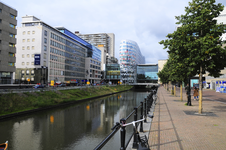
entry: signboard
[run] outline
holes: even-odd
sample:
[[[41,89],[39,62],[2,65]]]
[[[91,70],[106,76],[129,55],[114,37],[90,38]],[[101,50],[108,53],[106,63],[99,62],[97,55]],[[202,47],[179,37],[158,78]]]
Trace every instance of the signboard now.
[[[40,65],[41,55],[39,54],[35,54],[34,59],[34,65]]]
[[[51,80],[51,86],[54,86],[54,80]]]
[[[115,71],[117,70],[113,71],[107,71],[107,75],[120,75],[120,71],[119,70]]]

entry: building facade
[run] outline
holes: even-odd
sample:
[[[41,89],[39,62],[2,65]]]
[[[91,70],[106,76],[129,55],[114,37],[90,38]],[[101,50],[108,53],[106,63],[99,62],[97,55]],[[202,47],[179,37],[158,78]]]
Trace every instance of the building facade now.
[[[15,67],[16,59],[16,46],[15,48],[16,43],[16,39],[17,29],[16,30],[17,22],[16,18],[17,16],[17,10],[12,8],[1,2],[0,3],[0,84],[11,84],[14,82],[13,79],[14,74],[16,69]]]
[[[101,79],[101,50],[100,50],[94,46],[92,44],[93,53],[92,57],[87,57],[86,60],[85,65],[86,63],[86,74],[87,78],[86,78],[90,83],[91,84],[100,83]]]
[[[116,63],[112,64],[114,63],[110,64],[106,64],[106,68],[105,73],[106,71],[105,76],[106,74],[105,78],[105,82],[108,83],[115,84],[119,84],[121,79],[120,70],[120,65]]]
[[[106,33],[88,34],[81,34],[77,31],[76,30],[76,35],[77,35],[83,39],[96,47],[102,51],[101,60],[102,58],[101,65],[101,70],[105,70],[105,64],[113,63],[118,62],[117,58],[115,58],[115,37],[114,33]]]
[[[157,76],[158,70],[158,64],[139,64],[141,65],[137,65],[137,68],[136,71],[137,69],[136,76],[137,74],[136,78],[137,83],[158,83],[158,74]]]
[[[138,45],[137,44],[137,43],[131,40],[122,40],[120,44],[120,50],[119,55],[120,63],[121,79],[123,83],[135,83],[136,79],[136,66],[139,64],[145,64],[145,57],[142,55]]]
[[[216,89],[217,86],[220,86],[225,84],[226,82],[226,69],[223,70],[221,70],[221,74],[222,74],[220,77],[216,78],[209,76],[208,77],[208,73],[204,74],[205,80],[207,81],[205,81],[208,86],[209,84],[211,89]],[[214,19],[216,19],[218,24],[222,23],[222,24],[226,26],[226,6],[223,11],[221,13],[217,18]],[[226,41],[226,29],[225,32],[222,36],[222,40]],[[224,48],[226,45],[226,44],[223,44]]]
[[[164,67],[164,66],[167,62],[167,60],[158,60],[158,72],[160,72]],[[158,80],[159,85],[161,82],[159,77]]]
[[[72,84],[82,83],[86,83],[86,75],[85,62],[87,57],[92,57],[93,54],[92,45],[85,41],[80,38],[65,28],[61,27],[54,28],[37,18],[33,16],[26,16],[22,18],[22,27],[18,27],[17,48],[17,58],[18,56],[16,75],[16,79],[21,82],[39,83],[46,84],[53,80],[56,82],[64,82]]]

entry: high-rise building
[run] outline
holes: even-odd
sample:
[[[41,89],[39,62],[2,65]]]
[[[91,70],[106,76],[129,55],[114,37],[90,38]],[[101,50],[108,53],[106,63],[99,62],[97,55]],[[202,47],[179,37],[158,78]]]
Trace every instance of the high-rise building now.
[[[0,84],[11,84],[15,81],[13,81],[13,77],[15,72],[16,53],[16,49],[15,45],[16,43],[16,39],[17,29],[16,31],[17,21],[16,19],[17,15],[17,10],[13,8],[12,8],[5,4],[1,2],[0,3]]]
[[[61,27],[54,28],[37,18],[33,16],[26,16],[22,18],[22,27],[18,27],[17,48],[17,60],[16,79],[23,82],[39,83],[46,84],[53,80],[56,82],[65,82],[73,84],[78,83],[86,82],[86,73],[85,62],[87,57],[92,57],[94,53],[93,52],[92,45],[77,36],[65,28]],[[98,53],[97,55],[102,55]]]
[[[126,82],[133,83],[136,81],[136,74],[135,76],[136,70],[136,65],[141,64],[145,64],[145,57],[142,55],[138,45],[137,44],[137,43],[131,40],[122,40],[120,44],[120,49],[119,56],[120,62],[121,78],[124,83]]]
[[[101,65],[101,70],[102,70],[106,69],[104,67],[105,64],[114,63],[119,63],[116,61],[118,61],[115,57],[115,37],[114,33],[106,33],[88,34],[81,34],[77,31],[74,33],[89,43],[97,47],[101,50],[102,50],[102,57],[101,55],[102,60]]]

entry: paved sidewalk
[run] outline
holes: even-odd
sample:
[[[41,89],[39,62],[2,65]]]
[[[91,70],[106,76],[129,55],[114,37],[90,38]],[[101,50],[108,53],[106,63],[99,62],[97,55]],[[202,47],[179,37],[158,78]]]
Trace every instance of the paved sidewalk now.
[[[226,150],[226,103],[218,101],[216,95],[222,94],[218,97],[222,100],[226,99],[226,95],[222,93],[217,93],[214,91],[208,90],[204,90],[203,95],[203,114],[201,115],[197,114],[199,106],[198,101],[194,101],[192,95],[192,106],[185,106],[186,101],[185,92],[183,95],[183,101],[180,101],[179,92],[176,97],[172,95],[163,87],[159,87],[158,92],[157,104],[156,104],[154,112],[154,116],[151,127],[149,135],[149,143],[150,149],[155,150],[155,149],[160,150],[211,150]]]

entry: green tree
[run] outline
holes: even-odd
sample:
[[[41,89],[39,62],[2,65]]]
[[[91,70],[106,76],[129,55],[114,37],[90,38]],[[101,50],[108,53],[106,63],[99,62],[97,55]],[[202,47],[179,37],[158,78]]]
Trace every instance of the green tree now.
[[[221,46],[224,42],[221,37],[224,32],[225,28],[222,24],[217,24],[217,22],[214,18],[218,17],[221,11],[223,11],[224,7],[222,4],[216,4],[214,0],[192,0],[192,2],[189,2],[189,6],[185,8],[185,15],[177,16],[176,19],[178,20],[177,24],[179,24],[178,33],[176,30],[175,32],[178,36],[174,35],[168,36],[169,40],[163,42],[165,46],[169,48],[169,55],[171,52],[175,54],[174,55],[178,53],[177,57],[181,57],[177,60],[182,60],[183,66],[187,66],[187,74],[194,76],[195,74],[199,74],[199,113],[202,113],[202,77],[203,73],[208,72],[210,76],[217,77],[221,75],[220,72],[226,65],[226,48]],[[177,41],[176,44],[180,43],[179,44],[176,49],[176,46],[172,46],[172,41]]]

